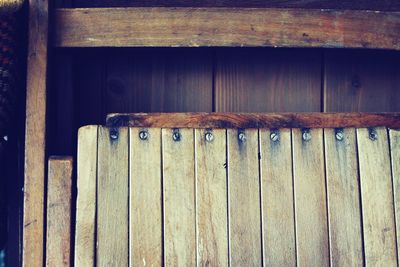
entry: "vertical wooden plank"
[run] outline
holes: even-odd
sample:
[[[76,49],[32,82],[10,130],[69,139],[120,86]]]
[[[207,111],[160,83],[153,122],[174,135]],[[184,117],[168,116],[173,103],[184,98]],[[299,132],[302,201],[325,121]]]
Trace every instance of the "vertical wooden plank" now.
[[[241,49],[230,49],[218,50],[217,57],[215,80],[215,99],[216,111],[223,112],[306,112],[321,111],[321,63],[322,57],[320,51],[302,50],[298,49],[292,50],[285,49],[263,48]]]
[[[326,196],[323,147],[323,129],[304,130],[298,129],[292,129],[293,166],[294,174],[295,198],[296,235],[297,255],[298,266],[329,266],[329,248],[327,219]]]
[[[346,129],[324,129],[325,154],[326,174],[328,201],[330,249],[331,266],[354,266],[363,264],[363,256],[360,199],[360,195],[357,156],[355,129],[350,128]]]
[[[296,259],[295,236],[293,190],[292,162],[291,139],[291,133],[290,129],[271,130],[264,129],[260,129],[261,176],[262,194],[263,239],[264,245],[263,250],[263,254],[265,266],[296,266]]]
[[[163,162],[164,218],[164,262],[166,266],[196,266],[196,239],[195,198],[194,149],[194,129],[180,129],[179,133],[170,129],[162,129],[162,158]],[[172,139],[174,134],[175,140]]]
[[[392,185],[388,138],[387,130],[385,128],[367,129],[362,129],[357,129],[357,140],[359,156],[360,186],[361,186],[364,239],[365,262],[367,266],[397,266],[396,240]]]
[[[44,262],[43,255],[44,249],[43,245],[44,237],[43,229],[44,211],[45,164],[45,145],[46,123],[46,105],[47,83],[48,21],[48,0],[29,0],[29,28],[27,74],[26,108],[25,147],[24,197],[23,228],[23,246],[22,248],[23,266],[42,266]]]
[[[257,129],[236,130],[232,129],[227,129],[228,169],[228,191],[229,219],[230,264],[233,266],[262,266],[261,216],[260,189],[259,177],[259,163],[258,154],[259,150],[258,133]]]
[[[129,166],[128,153],[129,149],[128,142],[128,128],[111,129],[104,127],[99,127],[98,138],[98,159],[97,214],[97,266],[128,266],[129,251],[128,224],[128,210]]]
[[[400,242],[400,130],[389,129],[390,139],[391,158],[392,174],[393,184],[394,196],[395,220],[397,239],[397,246]],[[398,252],[397,258],[398,262],[400,259],[400,255],[399,248],[397,248],[397,254]]]
[[[196,193],[197,233],[197,266],[228,266],[228,231],[227,184],[226,159],[226,130],[219,129],[214,130],[195,129],[196,173]]]
[[[367,50],[363,51],[325,50],[324,95],[325,111],[330,112],[393,112],[400,111],[400,91],[397,86],[400,84],[400,53],[392,51],[375,51]]]
[[[52,157],[49,159],[48,182],[47,213],[47,231],[46,254],[46,266],[51,267],[70,266],[70,239],[71,235],[70,231],[71,227],[71,189],[73,166],[73,161],[71,157]]]
[[[130,202],[130,264],[133,266],[162,266],[162,196],[161,192],[162,188],[161,167],[161,128],[142,129],[138,128],[130,128]]]
[[[75,241],[75,266],[94,266],[95,260],[95,249],[96,207],[97,164],[98,132],[98,126],[86,126],[79,129],[78,136],[77,170],[77,189],[76,212]]]

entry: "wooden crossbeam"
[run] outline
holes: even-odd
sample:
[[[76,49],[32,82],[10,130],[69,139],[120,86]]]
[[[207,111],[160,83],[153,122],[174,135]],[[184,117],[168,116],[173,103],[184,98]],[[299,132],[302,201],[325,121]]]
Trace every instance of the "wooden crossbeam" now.
[[[400,12],[388,12],[321,10],[246,8],[144,8],[95,8],[61,9],[56,10],[55,37],[52,44],[58,47],[190,47],[208,46],[228,46],[239,47],[244,46],[287,47],[315,47],[400,49]]]

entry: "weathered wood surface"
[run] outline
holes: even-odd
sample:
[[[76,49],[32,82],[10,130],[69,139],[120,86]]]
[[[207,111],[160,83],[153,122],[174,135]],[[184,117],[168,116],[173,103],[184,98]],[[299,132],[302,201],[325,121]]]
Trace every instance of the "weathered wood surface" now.
[[[93,266],[95,262],[95,245],[96,241],[95,236],[96,206],[97,165],[97,158],[98,130],[98,126],[87,126],[79,129],[78,136],[77,170],[78,177],[77,182],[76,218],[75,237],[75,253],[74,258],[75,266]]]
[[[195,129],[195,141],[196,181],[196,202],[197,224],[197,266],[228,266],[228,218],[227,197],[226,140],[226,130],[222,129],[214,130]]]
[[[361,210],[359,180],[357,150],[355,128],[349,128],[347,129],[324,129],[325,154],[327,193],[329,220],[330,254],[331,266],[355,266],[363,264],[362,230],[361,219]]]
[[[128,222],[129,204],[128,195],[129,163],[128,159],[129,155],[128,136],[128,128],[110,129],[103,127],[99,127],[98,138],[98,161],[97,202],[97,255],[96,260],[97,266],[128,266],[129,258],[129,227]]]
[[[48,164],[47,209],[47,225],[46,248],[46,266],[51,267],[69,267],[71,264],[70,260],[71,236],[71,191],[73,168],[73,159],[70,157],[50,157]]]
[[[44,262],[44,205],[45,183],[45,165],[46,108],[47,85],[48,21],[48,0],[29,0],[29,29],[27,71],[26,106],[25,147],[24,190],[23,234],[22,249],[22,265],[27,267],[34,266],[42,266]]]
[[[326,128],[349,127],[373,127],[384,126],[392,128],[400,128],[400,113],[148,113],[134,113],[132,114],[109,114],[107,117],[107,125],[113,127],[127,126],[134,127],[151,127],[174,128]]]
[[[187,46],[191,47],[204,46],[268,46],[291,47],[381,48],[390,49],[400,49],[400,13],[389,12],[349,11],[285,9],[217,8],[108,8],[58,9],[55,15],[56,19],[54,45],[60,47],[132,47],[153,46],[157,47],[172,46]]]
[[[130,128],[130,146],[129,159],[130,163],[129,168],[130,176],[129,180],[130,200],[130,224],[129,228],[130,240],[130,263],[134,266],[161,266],[163,261],[162,256],[162,197],[161,158],[161,129],[157,128],[146,129],[134,128]]]
[[[392,181],[390,161],[390,156],[387,130],[383,128],[369,129],[363,128],[357,130],[357,139],[359,155],[359,164],[363,223],[365,264],[368,266],[397,266],[396,237]]]
[[[396,231],[397,245],[399,245],[400,239],[400,130],[389,129],[389,133],[390,141],[391,156],[392,172],[394,200],[394,204],[396,224]],[[397,248],[398,257],[398,261],[400,258],[400,252]]]

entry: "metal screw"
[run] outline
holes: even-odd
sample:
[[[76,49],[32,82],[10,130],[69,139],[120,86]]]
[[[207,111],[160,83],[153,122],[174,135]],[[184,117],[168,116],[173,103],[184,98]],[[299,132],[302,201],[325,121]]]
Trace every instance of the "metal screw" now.
[[[302,139],[305,141],[310,141],[311,139],[311,133],[309,129],[303,129],[302,132]]]
[[[110,138],[113,140],[117,140],[119,136],[118,129],[112,128],[114,129],[110,129]]]
[[[343,141],[344,137],[344,134],[343,129],[335,129],[335,136],[336,140],[341,141]]]
[[[376,141],[378,139],[378,135],[375,129],[371,128],[369,130],[369,137],[372,141]]]
[[[280,139],[279,132],[277,130],[273,130],[275,131],[272,131],[270,135],[270,139],[274,142],[280,141],[278,140]]]
[[[244,132],[242,131],[238,133],[238,137],[239,141],[244,142],[246,141],[246,136]]]
[[[148,131],[146,130],[141,130],[139,133],[139,138],[144,141],[148,139],[149,135]]]
[[[4,137],[3,135],[3,140],[7,142],[8,142],[8,136],[6,134]]]
[[[208,130],[205,134],[205,140],[209,142],[212,142],[214,138],[212,131]]]
[[[175,129],[174,128],[172,137],[175,142],[177,142],[181,140],[181,134],[179,130],[180,129]]]

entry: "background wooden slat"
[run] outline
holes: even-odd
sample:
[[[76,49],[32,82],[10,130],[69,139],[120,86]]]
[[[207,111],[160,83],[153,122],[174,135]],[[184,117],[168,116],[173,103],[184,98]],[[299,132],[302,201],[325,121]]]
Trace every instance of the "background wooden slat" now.
[[[357,138],[359,157],[360,181],[362,197],[362,209],[364,237],[365,261],[366,265],[371,266],[397,266],[395,223],[393,201],[393,197],[389,150],[387,129],[383,128],[376,128],[377,139],[372,141],[368,129],[357,129]]]
[[[400,27],[400,13],[355,11],[319,10],[287,9],[208,8],[93,8],[91,9],[58,9],[55,14],[56,18],[54,45],[60,47],[141,47],[145,46],[162,47],[168,46],[172,47],[224,46],[259,46],[304,47],[373,48],[400,49],[398,28]]]
[[[195,141],[196,179],[196,201],[197,223],[197,266],[228,266],[228,230],[227,183],[226,160],[226,130],[215,130],[211,131],[207,130],[195,129]],[[212,134],[213,138],[206,140],[206,134]]]
[[[360,195],[356,141],[355,128],[347,128],[342,130],[328,129],[324,129],[325,154],[326,174],[328,201],[329,223],[330,251],[331,266],[355,266],[363,263],[363,254],[362,233],[361,218]],[[343,140],[340,139],[343,134]]]
[[[130,253],[130,264],[133,266],[162,266],[162,226],[162,179],[161,174],[162,170],[161,161],[161,128],[153,128],[144,130],[139,128],[130,128],[130,154],[129,158],[130,164]],[[138,137],[140,132],[148,134],[147,140],[143,140]]]
[[[73,161],[71,157],[50,157],[49,162],[48,169],[47,220],[46,257],[46,266],[51,267],[59,267],[64,266],[69,267],[71,264],[70,259],[71,217],[71,190],[73,167]]]
[[[128,231],[128,197],[129,183],[128,179],[129,175],[128,171],[129,167],[128,154],[129,149],[128,142],[128,128],[111,129],[103,127],[99,127],[98,140],[98,177],[97,188],[98,192],[97,197],[97,266],[128,266],[128,259],[129,255],[128,248],[129,244]],[[117,139],[111,139],[114,134],[117,134]]]
[[[180,141],[173,141],[173,131],[170,129],[162,129],[162,144],[164,207],[164,263],[169,266],[196,266],[196,225],[195,194],[194,151],[194,129],[180,129]]]
[[[246,140],[242,143],[238,138],[238,130],[228,129],[227,132],[228,154],[228,189],[229,225],[229,248],[230,264],[233,266],[260,266],[262,263],[262,254],[261,225],[260,210],[261,206],[260,195],[259,167],[258,152],[258,129],[247,129],[245,132]]]
[[[98,126],[87,126],[79,129],[78,136],[77,170],[77,185],[76,216],[75,241],[75,253],[74,257],[75,261],[75,266],[93,266],[95,261],[95,247],[96,209],[96,195],[97,173],[97,162]]]
[[[395,218],[396,222],[397,246],[400,242],[400,130],[389,129],[390,139],[391,157],[392,177],[393,181],[394,199]],[[398,262],[400,258],[400,252],[397,248],[398,258]]]
[[[234,49],[218,50],[217,55],[215,81],[215,103],[217,112],[310,112],[321,111],[321,69],[322,53],[318,49],[317,51],[293,49],[261,49],[263,48],[241,49]]]
[[[326,199],[326,194],[323,151],[323,129],[314,129],[310,130],[311,140],[304,142],[301,128],[292,130],[294,180],[295,202],[296,233],[297,259],[298,265],[303,266],[329,266],[329,250],[328,229]]]
[[[263,239],[264,245],[264,260],[265,266],[296,266],[295,228],[294,221],[294,213],[292,167],[291,134],[290,129],[280,129],[279,131],[263,129],[260,129],[261,176],[262,192]],[[276,140],[272,138],[279,138]]]

